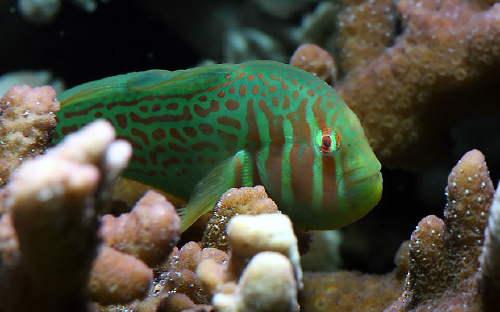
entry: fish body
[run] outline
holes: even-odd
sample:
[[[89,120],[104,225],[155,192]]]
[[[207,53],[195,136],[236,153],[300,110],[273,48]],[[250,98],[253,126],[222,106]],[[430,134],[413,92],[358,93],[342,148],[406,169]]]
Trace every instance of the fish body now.
[[[62,108],[57,114],[59,122],[53,137],[56,143],[69,133],[98,118],[108,119],[113,125],[118,137],[129,141],[133,148],[133,156],[122,176],[154,187],[189,201],[181,213],[183,231],[202,214],[210,210],[221,195],[231,187],[263,185],[280,210],[291,217],[296,227],[307,229],[335,229],[361,218],[376,205],[381,197],[382,183],[380,164],[369,145],[358,119],[331,87],[311,74],[289,65],[270,61],[253,61],[241,64],[221,64],[176,71],[153,70],[110,77],[80,85],[58,95]]]

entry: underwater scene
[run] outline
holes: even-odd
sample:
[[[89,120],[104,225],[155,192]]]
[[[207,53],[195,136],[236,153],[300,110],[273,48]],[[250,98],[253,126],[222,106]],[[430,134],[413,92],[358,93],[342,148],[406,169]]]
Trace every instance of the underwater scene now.
[[[500,71],[500,1],[488,0],[225,0],[157,1],[115,0],[1,0],[0,5],[0,32],[4,40],[0,57],[0,312],[48,311],[105,312],[196,312],[289,312],[500,311]]]

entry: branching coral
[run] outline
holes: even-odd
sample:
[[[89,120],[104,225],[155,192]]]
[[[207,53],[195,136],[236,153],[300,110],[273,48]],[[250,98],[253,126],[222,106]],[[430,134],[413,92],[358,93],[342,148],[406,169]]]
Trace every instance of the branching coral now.
[[[139,259],[143,260],[148,266],[153,267],[162,263],[170,253],[179,238],[180,219],[175,212],[175,208],[161,195],[152,191],[148,191],[144,197],[139,201],[131,212],[121,215],[117,218],[111,215],[105,215],[102,219],[101,233],[105,244],[127,254],[132,255]]]
[[[117,217],[105,216],[104,225],[99,232],[98,212],[104,207],[110,184],[115,181],[131,155],[131,147],[126,141],[115,141],[113,127],[105,121],[97,121],[65,139],[62,144],[50,150],[44,155],[24,162],[6,187],[4,200],[6,212],[0,218],[0,303],[9,311],[46,311],[65,310],[86,311],[84,292],[94,300],[102,303],[125,302],[145,295],[152,280],[152,269],[145,264],[154,265],[162,262],[177,241],[180,221],[173,208],[160,194],[148,193],[134,208],[131,213]],[[134,236],[136,225],[142,234]],[[100,244],[100,236],[104,239],[104,244]]]
[[[337,40],[339,64],[342,65],[340,69],[344,74],[366,64],[381,54],[386,48],[392,44],[395,36],[396,17],[393,0],[365,1],[345,1],[340,1],[343,7],[339,14],[337,23],[339,36]]]
[[[55,92],[53,88],[49,86],[32,88],[26,85],[22,86],[12,86],[8,92],[0,99],[0,187],[6,183],[11,172],[16,169],[21,161],[26,158],[38,155],[44,151],[55,127],[56,123],[54,112],[59,111],[59,103],[55,98]]]
[[[97,165],[100,161],[112,168],[123,168],[131,152],[131,147],[120,142],[113,142],[114,135],[111,127],[105,122],[99,122],[89,127],[77,135],[72,136],[61,146],[52,150],[43,156],[25,162],[13,176],[6,188],[7,196],[5,200],[7,212],[2,215],[2,224],[8,226],[12,222],[13,228],[5,230],[11,235],[2,237],[8,242],[7,254],[3,249],[0,261],[0,295],[2,302],[8,310],[19,311],[68,309],[73,302],[82,301],[81,292],[86,282],[89,269],[95,256],[98,243],[97,234],[98,225],[96,212],[93,206],[97,200],[95,195],[99,185],[100,175],[109,176],[109,172],[101,171]],[[118,146],[120,153],[110,160],[104,161],[107,150],[117,151]],[[84,140],[87,144],[76,142]]]
[[[238,311],[242,312],[259,311],[298,311],[297,298],[297,290],[302,288],[302,272],[300,267],[297,243],[289,218],[280,214],[265,214],[256,216],[236,216],[232,218],[228,228],[228,240],[230,248],[230,256],[225,266],[218,265],[212,260],[206,260],[200,263],[197,269],[197,273],[204,288],[208,290],[213,296],[212,301],[215,307],[221,311]]]
[[[383,11],[375,7],[379,2],[370,1],[362,7],[350,7],[341,12],[340,33],[358,35],[348,39],[341,36],[343,44],[338,48],[343,49],[340,67],[349,72],[336,88],[343,99],[359,117],[373,148],[383,164],[395,167],[416,167],[434,160],[445,153],[446,139],[452,125],[461,120],[490,112],[498,112],[498,106],[494,105],[492,92],[497,92],[495,70],[500,63],[499,53],[500,43],[500,6],[484,2],[413,0],[402,0],[396,3],[398,12],[402,17],[403,31],[391,47],[385,35],[393,36],[397,27],[387,32],[391,23],[391,4],[387,3]],[[386,17],[375,23],[371,21],[372,15]],[[470,103],[476,103],[475,109],[470,109]]]
[[[488,227],[485,232],[485,241],[483,247],[483,253],[480,259],[481,264],[480,269],[482,273],[479,283],[479,288],[482,294],[482,310],[487,312],[500,311],[500,303],[498,299],[498,295],[500,292],[500,213],[500,184],[499,184],[495,193],[493,201],[490,210],[490,216],[488,220]]]
[[[445,221],[432,215],[425,218],[420,222],[411,237],[409,271],[407,276],[406,289],[400,298],[387,311],[481,311],[481,305],[482,289],[495,289],[494,285],[487,282],[498,280],[500,271],[496,270],[479,270],[479,260],[482,250],[484,238],[484,231],[487,224],[489,208],[493,197],[493,186],[482,153],[476,150],[472,150],[464,155],[460,161],[453,169],[448,179],[448,201],[445,211]],[[489,255],[495,252],[485,245],[484,254]],[[485,283],[481,289],[478,283],[481,278]]]
[[[314,44],[303,44],[295,51],[290,60],[290,64],[296,67],[304,70],[316,76],[330,85],[334,87],[336,76],[336,67],[333,59],[327,51]]]
[[[227,251],[227,234],[226,230],[227,224],[232,217],[238,214],[251,215],[270,213],[280,213],[273,200],[268,197],[263,187],[261,185],[253,187],[232,188],[223,194],[211,212],[212,215],[209,220],[205,230],[202,243],[203,247],[207,247],[216,248],[220,250]]]
[[[194,304],[210,304],[209,296],[202,287],[196,274],[196,269],[199,263],[205,259],[211,259],[214,263],[221,264],[226,260],[226,253],[212,248],[205,248],[202,250],[194,241],[186,244],[180,249],[173,252],[170,257],[167,265],[156,274],[161,273],[158,278],[161,282],[162,290],[164,292],[181,293],[186,295],[191,299]]]

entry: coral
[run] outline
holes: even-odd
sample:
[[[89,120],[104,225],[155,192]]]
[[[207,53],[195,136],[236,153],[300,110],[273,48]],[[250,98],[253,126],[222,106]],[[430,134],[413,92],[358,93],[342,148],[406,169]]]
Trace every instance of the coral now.
[[[296,238],[289,218],[277,212],[274,202],[268,198],[263,188],[259,187],[232,189],[225,193],[217,205],[220,212],[226,210],[224,219],[231,219],[228,225],[227,240],[231,251],[228,259],[225,252],[214,248],[201,248],[196,242],[187,242],[181,249],[174,248],[166,264],[160,266],[155,269],[155,285],[150,290],[147,298],[118,308],[123,310],[144,311],[179,311],[184,308],[206,311],[214,308],[210,304],[215,302],[215,297],[218,296],[216,308],[231,311],[253,311],[261,308],[260,304],[274,309],[269,311],[296,310],[297,306],[296,299],[297,291],[302,284],[301,279],[302,274]],[[267,251],[272,251],[272,255],[264,255],[263,259],[252,262],[255,255]],[[232,216],[236,213],[263,213],[269,213],[255,216],[247,215]],[[255,301],[252,292],[261,294],[263,300]],[[278,297],[273,289],[284,289]],[[276,304],[273,308],[271,301],[276,299]],[[273,274],[265,274],[261,272],[276,272]],[[112,307],[101,311],[111,311]],[[235,206],[237,210],[230,210]],[[264,294],[270,294],[267,298]]]
[[[228,239],[230,250],[230,255],[225,265],[221,265],[210,259],[200,262],[196,271],[202,285],[213,297],[212,302],[219,311],[298,311],[297,296],[297,290],[302,288],[302,271],[300,267],[297,240],[293,232],[290,220],[287,216],[280,214],[264,214],[255,216],[245,215],[239,215],[232,218],[228,226]]]
[[[300,249],[300,240],[298,236],[299,244],[299,250],[301,253],[301,265],[304,271],[313,271],[317,272],[332,271],[336,271],[342,266],[342,257],[340,251],[340,247],[343,241],[343,236],[340,230],[331,230],[329,231],[314,231],[312,234],[312,241],[307,252],[303,253]]]
[[[25,85],[23,86],[12,86],[8,92],[0,99],[0,154],[0,186],[2,186],[7,182],[12,171],[17,168],[21,160],[40,154],[44,151],[50,139],[56,124],[54,112],[59,110],[59,104],[55,97],[55,92],[53,88],[49,86],[32,88]]]
[[[168,264],[164,268],[157,269],[156,273],[158,277],[157,279],[161,281],[158,292],[169,293],[181,293],[186,295],[191,299],[194,304],[210,304],[209,298],[206,292],[202,288],[198,278],[195,272],[198,265],[203,259],[211,259],[214,263],[221,264],[226,261],[226,254],[222,251],[211,248],[204,248],[203,250],[194,242],[189,242],[180,249],[176,248],[169,258]]]
[[[402,20],[402,31],[391,46],[391,40],[397,29],[394,24],[391,2],[370,1],[345,9],[340,15],[340,43],[341,54],[339,66],[346,75],[336,86],[336,90],[360,119],[371,145],[384,165],[394,167],[416,168],[441,158],[447,151],[447,139],[451,127],[460,121],[498,111],[496,103],[496,80],[495,69],[500,61],[499,57],[500,5],[467,1],[401,0],[396,5]],[[474,109],[470,109],[470,103],[475,103]],[[377,7],[386,3],[385,7]]]
[[[392,272],[383,275],[365,274],[358,272],[343,271],[335,272],[304,272],[304,287],[299,298],[299,302],[302,311],[316,312],[327,311],[336,311],[340,312],[345,311],[380,311],[390,306],[404,289],[404,279],[407,272],[409,248],[409,241],[405,241],[401,245],[394,259],[396,267]]]
[[[139,200],[130,213],[125,213],[117,217],[105,214],[102,218],[102,223],[99,231],[102,238],[103,244],[92,268],[89,282],[86,288],[86,292],[93,300],[102,304],[112,304],[129,302],[134,299],[145,297],[149,287],[153,280],[153,272],[152,268],[162,263],[168,256],[179,239],[180,219],[176,213],[174,207],[162,195],[150,190]]]
[[[480,259],[481,267],[480,265],[481,277],[479,282],[482,295],[482,310],[487,312],[500,311],[500,303],[498,300],[498,295],[500,292],[500,237],[500,183],[498,183],[492,204],[490,208],[490,216],[488,220],[488,226],[485,232],[485,241],[483,247],[483,253]]]
[[[100,225],[98,213],[105,210],[110,187],[127,164],[132,152],[130,145],[124,141],[116,140],[112,126],[106,121],[97,121],[68,137],[56,147],[48,150],[46,154],[24,162],[14,174],[2,193],[5,210],[0,219],[0,301],[7,311],[53,311],[64,310],[87,311],[90,307],[87,297],[102,304],[127,302],[145,296],[153,280],[153,270],[149,267],[163,262],[178,240],[180,221],[172,205],[159,194],[149,191],[129,213],[116,217],[105,215]]]
[[[98,224],[97,215],[93,205],[97,201],[100,176],[106,179],[111,179],[110,175],[116,174],[114,170],[104,171],[103,167],[116,169],[124,167],[131,153],[131,147],[126,143],[114,140],[113,128],[106,122],[102,121],[93,124],[68,139],[58,147],[51,150],[44,155],[24,162],[6,187],[7,196],[4,202],[7,212],[2,215],[2,249],[0,261],[0,299],[8,311],[43,311],[66,310],[75,303],[84,301],[81,292],[86,283],[88,274],[96,253]],[[86,305],[82,304],[74,308],[83,311]],[[111,157],[106,157],[111,150],[115,152]]]
[[[297,48],[290,60],[290,64],[296,67],[304,70],[316,76],[330,85],[335,86],[336,70],[334,61],[328,52],[317,45],[313,44],[303,44]]]
[[[472,150],[464,155],[449,175],[447,191],[448,196],[444,221],[432,215],[421,220],[411,237],[409,269],[406,284],[406,289],[398,300],[386,312],[395,311],[480,311],[482,289],[495,286],[487,283],[482,288],[478,287],[478,281],[499,280],[498,271],[493,271],[495,275],[489,275],[489,270],[485,272],[479,269],[479,258],[483,250],[484,231],[488,221],[488,213],[493,196],[493,186],[482,153],[477,150]],[[486,244],[485,253],[489,254],[488,248]]]
[[[161,264],[170,253],[175,244],[179,240],[180,219],[175,212],[175,208],[161,195],[150,190],[140,200],[131,212],[115,217],[111,215],[107,215],[103,216],[101,230],[104,242],[108,246],[142,260],[150,267]]]
[[[224,293],[216,294],[213,299],[213,305],[223,312],[242,311],[248,312],[283,311],[298,311],[297,296],[297,284],[293,272],[293,268],[288,258],[277,252],[260,252],[251,259],[241,276],[237,287],[234,294],[228,295]]]
[[[342,271],[331,273],[317,273],[305,272],[304,277],[304,288],[300,296],[299,301],[302,311],[314,312],[331,311],[341,312],[356,311],[376,312],[388,307],[397,298],[404,288],[404,277],[398,277],[394,272],[384,275],[363,274],[359,272],[354,272]]]
[[[264,187],[259,185],[252,187],[232,188],[223,194],[211,212],[211,216],[205,229],[202,244],[203,248],[210,247],[225,251],[228,251],[227,238],[227,231],[226,233],[227,224],[232,217],[238,214],[251,215],[275,213],[280,213],[274,201],[267,196]]]
[[[297,239],[294,233],[290,219],[286,216],[281,214],[275,213],[252,216],[246,215],[240,215],[232,218],[228,227],[228,242],[231,250],[228,267],[230,272],[235,276],[239,276],[248,261],[256,254],[262,251],[271,251],[278,252],[284,255],[289,259],[293,266],[298,288],[302,289],[302,271],[300,265],[300,257],[297,244]]]
[[[186,295],[179,293],[174,293],[167,295],[169,296],[162,300],[157,310],[151,310],[157,312],[175,312],[188,311],[193,312],[214,311],[213,306],[207,305],[195,305]]]
[[[102,304],[110,304],[122,302],[128,302],[136,298],[141,298],[146,294],[153,277],[153,272],[146,264],[133,256],[125,254],[110,247],[102,246],[93,265],[88,283],[86,287],[86,293],[92,300],[97,301]],[[126,272],[126,276],[124,276],[123,272]]]
[[[393,42],[395,35],[394,31],[397,20],[394,11],[394,5],[392,0],[381,0],[377,1],[342,1],[343,7],[339,14],[337,22],[338,30],[339,34],[337,40],[339,58],[342,72],[346,73],[366,64],[381,54]]]

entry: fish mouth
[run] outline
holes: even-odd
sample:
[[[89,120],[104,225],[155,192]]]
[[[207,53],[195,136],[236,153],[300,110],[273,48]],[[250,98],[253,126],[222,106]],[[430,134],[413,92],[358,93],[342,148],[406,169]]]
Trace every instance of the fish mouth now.
[[[382,175],[380,170],[370,170],[368,174],[366,170],[359,169],[359,172],[353,172],[345,177],[344,184],[345,195],[351,205],[358,206],[353,203],[358,203],[363,198],[364,205],[373,207],[377,204],[381,197],[382,193]]]
[[[358,184],[376,182],[381,177],[381,173],[380,170],[376,172],[363,178],[357,179],[359,180],[354,181],[354,183]]]
[[[357,168],[348,172],[344,174],[345,189],[349,190],[358,185],[377,182],[381,177],[381,171],[380,173],[381,168],[380,164],[373,166],[366,166]]]

